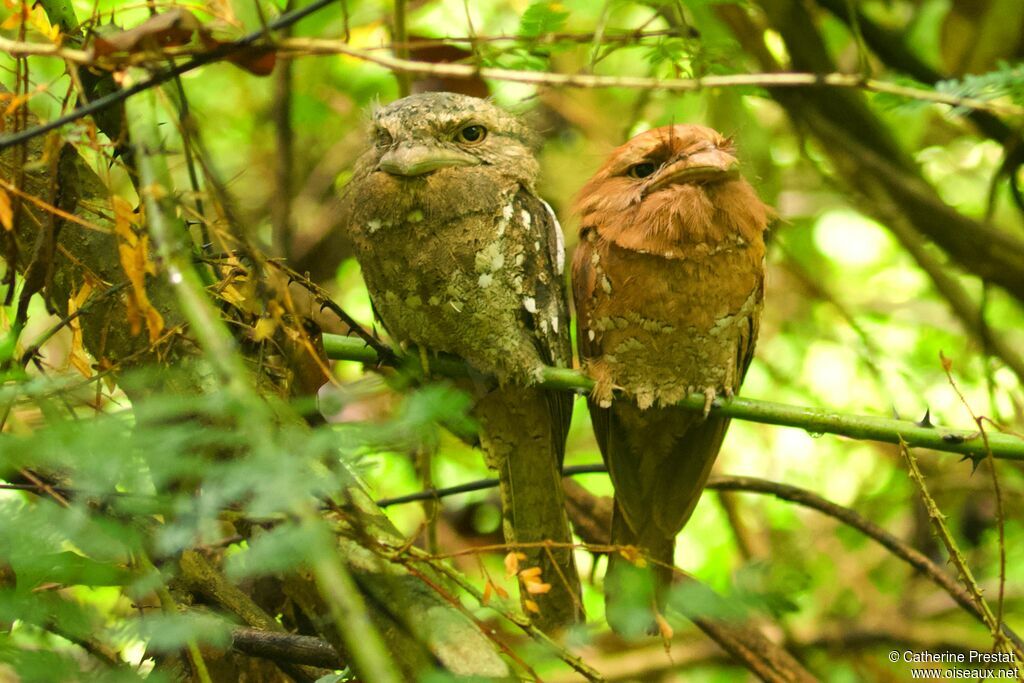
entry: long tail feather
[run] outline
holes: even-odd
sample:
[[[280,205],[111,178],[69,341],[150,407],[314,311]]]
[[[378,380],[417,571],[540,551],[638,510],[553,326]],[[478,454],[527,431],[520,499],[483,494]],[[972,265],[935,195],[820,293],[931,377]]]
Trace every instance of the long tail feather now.
[[[481,442],[490,466],[498,471],[506,542],[516,551],[516,544],[537,544],[551,540],[557,547],[518,547],[527,558],[519,562],[519,568],[541,567],[539,581],[531,580],[520,588],[525,610],[543,630],[550,630],[576,623],[583,619],[579,580],[571,546],[572,539],[561,483],[561,471],[568,415],[560,403],[563,399],[541,389],[508,387],[493,392],[480,400],[474,410],[481,427]]]

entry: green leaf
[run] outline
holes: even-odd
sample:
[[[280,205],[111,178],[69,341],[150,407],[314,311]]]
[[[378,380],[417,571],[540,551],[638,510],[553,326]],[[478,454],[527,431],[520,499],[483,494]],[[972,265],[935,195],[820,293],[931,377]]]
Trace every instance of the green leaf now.
[[[519,31],[519,35],[526,38],[536,38],[542,35],[558,31],[565,23],[570,13],[564,9],[560,3],[546,2],[535,2],[528,7],[521,17]]]
[[[317,524],[282,524],[267,532],[259,535],[252,539],[247,550],[230,556],[226,563],[226,572],[229,578],[236,580],[253,576],[286,571],[312,558],[315,554],[331,552],[330,547],[325,540],[325,529]]]
[[[1024,104],[1024,62],[1015,64],[1001,61],[996,70],[981,74],[968,74],[958,80],[954,79],[937,82],[935,88],[939,92],[950,94],[955,96],[986,100],[1007,96],[1016,104]]]
[[[126,569],[115,564],[97,561],[69,551],[52,554],[41,554],[31,558],[31,564],[18,565],[18,578],[22,585],[33,586],[44,582],[66,585],[119,586],[126,583],[130,575]]]
[[[193,613],[181,614],[157,614],[150,614],[130,622],[131,630],[136,630],[139,636],[148,641],[149,647],[153,650],[165,652],[173,652],[181,649],[192,642],[203,643],[224,647],[230,643],[230,626],[223,620],[213,616]]]

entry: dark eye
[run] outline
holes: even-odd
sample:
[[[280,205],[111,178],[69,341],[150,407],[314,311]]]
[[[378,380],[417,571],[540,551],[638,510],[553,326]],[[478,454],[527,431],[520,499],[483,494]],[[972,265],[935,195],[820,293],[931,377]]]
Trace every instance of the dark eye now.
[[[456,139],[460,142],[472,144],[478,143],[485,139],[488,130],[483,126],[479,125],[470,125],[461,129],[457,134]]]
[[[379,147],[390,147],[393,143],[393,139],[390,133],[386,130],[382,128],[378,128],[375,133],[375,144]]]
[[[649,176],[653,174],[657,168],[655,164],[650,162],[644,162],[642,163],[636,164],[628,169],[627,174],[631,177],[641,179]]]

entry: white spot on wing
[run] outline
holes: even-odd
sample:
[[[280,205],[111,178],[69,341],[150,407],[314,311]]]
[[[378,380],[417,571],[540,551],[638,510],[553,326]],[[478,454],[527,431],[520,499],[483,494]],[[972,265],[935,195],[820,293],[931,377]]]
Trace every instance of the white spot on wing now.
[[[557,334],[558,332],[559,321],[557,316],[552,316],[551,321],[551,325],[553,333]]]
[[[546,202],[541,200],[553,223],[556,240],[556,270],[559,275],[563,274],[565,261],[565,250],[564,237],[561,226],[551,206]]]
[[[588,330],[588,337],[590,341],[594,341],[596,336],[595,332],[593,329],[589,329],[591,330]]]
[[[382,227],[382,222],[378,219],[374,219],[367,222],[366,226],[368,234],[373,234]]]
[[[523,300],[524,307],[529,313],[534,314],[537,312],[537,307],[535,298],[531,297],[525,297]]]
[[[492,284],[493,280],[493,276],[489,273],[484,273],[479,276],[478,281],[478,285],[482,288],[486,288]]]
[[[528,210],[523,209],[521,212],[521,216],[524,226],[528,228],[532,226],[532,217]]]

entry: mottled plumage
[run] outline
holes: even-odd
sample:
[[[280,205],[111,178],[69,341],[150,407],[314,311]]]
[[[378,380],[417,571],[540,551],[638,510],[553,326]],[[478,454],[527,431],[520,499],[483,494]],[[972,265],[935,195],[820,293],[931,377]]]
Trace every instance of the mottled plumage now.
[[[663,601],[673,562],[674,539],[691,515],[720,447],[729,421],[672,406],[693,391],[705,393],[708,408],[715,395],[736,392],[752,357],[762,305],[765,245],[762,237],[771,212],[737,173],[731,143],[712,129],[687,124],[647,131],[618,148],[581,191],[575,207],[580,216],[580,239],[573,265],[580,358],[597,384],[589,402],[594,432],[616,488],[612,543],[638,546],[654,558],[658,599]],[[625,626],[617,599],[630,588],[628,562],[612,555],[606,581],[609,620],[617,629]]]
[[[536,195],[533,187],[538,168],[533,155],[533,136],[519,119],[482,99],[448,93],[431,93],[408,97],[377,110],[373,117],[374,144],[360,158],[345,195],[346,220],[376,313],[389,333],[400,343],[461,356],[483,375],[496,377],[498,385],[473,384],[478,399],[474,412],[481,425],[481,440],[490,466],[499,470],[507,541],[525,543],[550,539],[563,544],[571,541],[560,483],[560,470],[571,411],[571,397],[532,387],[544,365],[571,365],[568,311],[563,282],[564,252],[560,227],[549,207]],[[553,584],[550,593],[530,596],[540,605],[539,623],[553,627],[579,619],[578,580],[570,549],[553,550],[557,567],[542,549],[527,549],[525,566],[541,566],[543,581]]]

